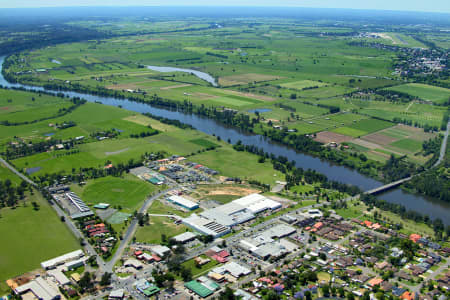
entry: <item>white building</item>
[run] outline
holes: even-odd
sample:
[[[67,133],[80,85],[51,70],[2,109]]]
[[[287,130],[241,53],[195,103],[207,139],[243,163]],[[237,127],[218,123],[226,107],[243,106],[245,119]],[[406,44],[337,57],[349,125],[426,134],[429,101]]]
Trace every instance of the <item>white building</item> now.
[[[67,262],[81,258],[85,255],[84,254],[82,250],[77,250],[72,252],[71,252],[55,258],[42,262],[41,263],[41,267],[46,270],[55,268],[59,265],[63,264]]]

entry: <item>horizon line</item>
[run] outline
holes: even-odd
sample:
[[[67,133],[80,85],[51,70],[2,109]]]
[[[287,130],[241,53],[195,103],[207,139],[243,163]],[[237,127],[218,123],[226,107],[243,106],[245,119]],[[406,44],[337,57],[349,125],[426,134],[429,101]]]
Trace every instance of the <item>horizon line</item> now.
[[[107,8],[129,8],[148,7],[181,8],[192,7],[215,8],[230,8],[234,7],[239,8],[294,8],[311,9],[326,10],[333,9],[342,10],[365,11],[392,12],[419,13],[450,14],[450,11],[435,11],[413,10],[384,9],[368,8],[354,8],[332,7],[310,7],[298,5],[285,5],[281,6],[275,5],[201,5],[197,4],[187,5],[150,5],[152,4],[144,5],[104,5],[98,4],[96,5],[50,5],[40,6],[18,7],[0,7],[0,10],[5,9],[15,9],[19,10],[24,9],[38,9],[61,8],[94,8],[98,7]]]

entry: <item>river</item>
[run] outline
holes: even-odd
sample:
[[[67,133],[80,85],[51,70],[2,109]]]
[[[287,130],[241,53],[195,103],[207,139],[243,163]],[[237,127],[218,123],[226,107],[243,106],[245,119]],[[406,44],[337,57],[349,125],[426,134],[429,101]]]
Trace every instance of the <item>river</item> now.
[[[172,67],[151,66],[150,66],[147,66],[148,69],[160,72],[180,72],[189,73],[194,75],[201,79],[206,81],[210,83],[217,88],[217,84],[214,77],[211,76],[211,75],[204,72],[198,71],[197,70],[180,68]]]
[[[224,140],[230,139],[233,144],[240,139],[244,145],[255,145],[262,149],[266,152],[287,157],[291,161],[295,161],[297,166],[306,169],[312,169],[326,175],[329,179],[357,186],[366,191],[383,185],[383,183],[361,174],[354,170],[325,161],[315,157],[299,153],[292,149],[282,145],[272,142],[260,135],[248,134],[237,129],[228,127],[221,124],[214,120],[191,114],[178,111],[172,111],[158,107],[154,107],[148,104],[135,102],[131,101],[74,92],[64,92],[67,96],[83,98],[91,102],[100,102],[107,105],[120,106],[125,109],[141,113],[147,112],[159,116],[171,119],[176,119],[184,123],[192,125],[198,130],[210,135],[214,134]],[[404,192],[401,188],[397,188],[377,196],[387,201],[403,205],[408,209],[416,211],[426,215],[429,215],[431,219],[440,218],[446,225],[450,225],[450,203]],[[8,87],[22,87],[35,90],[45,90],[41,87],[26,86],[19,84],[12,84],[6,81],[1,73],[4,57],[0,57],[0,85]]]

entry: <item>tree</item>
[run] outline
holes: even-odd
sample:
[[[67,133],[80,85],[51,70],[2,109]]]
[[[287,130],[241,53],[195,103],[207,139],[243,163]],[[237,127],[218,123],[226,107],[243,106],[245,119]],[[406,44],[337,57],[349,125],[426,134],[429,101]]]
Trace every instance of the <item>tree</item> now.
[[[192,273],[191,269],[183,267],[181,271],[181,274],[180,274],[183,279],[183,281],[187,282],[192,280]]]
[[[109,285],[110,283],[111,285],[111,280],[112,274],[107,272],[103,274],[101,278],[100,285],[105,286]]]

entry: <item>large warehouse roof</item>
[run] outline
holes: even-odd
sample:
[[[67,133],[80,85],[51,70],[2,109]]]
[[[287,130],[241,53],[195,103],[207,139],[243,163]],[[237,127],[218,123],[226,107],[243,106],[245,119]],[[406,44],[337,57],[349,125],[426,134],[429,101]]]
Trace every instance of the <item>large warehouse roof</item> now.
[[[189,209],[194,209],[198,207],[198,204],[183,197],[182,197],[176,195],[169,197],[170,198],[168,199],[174,203]]]

